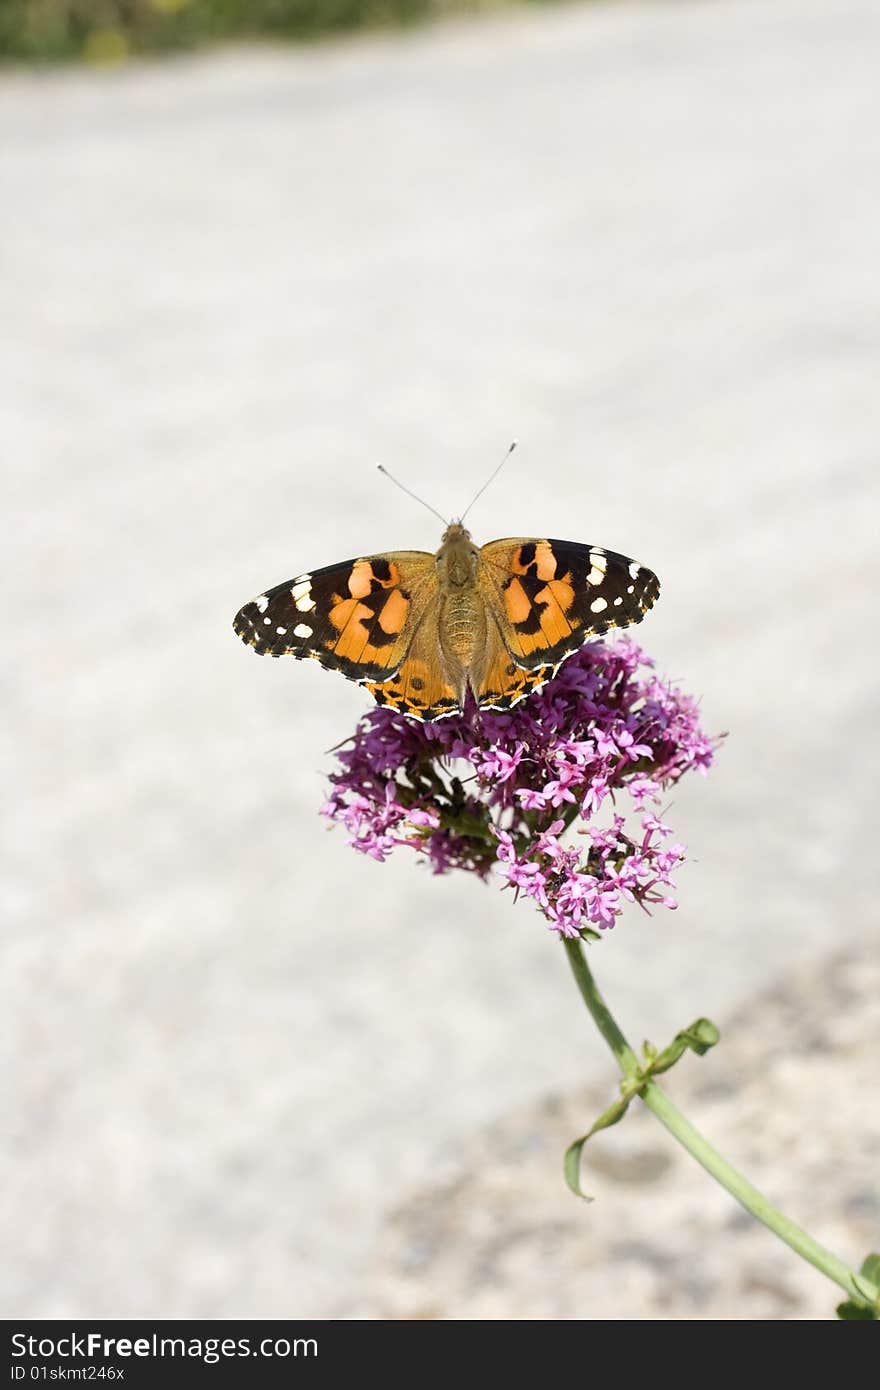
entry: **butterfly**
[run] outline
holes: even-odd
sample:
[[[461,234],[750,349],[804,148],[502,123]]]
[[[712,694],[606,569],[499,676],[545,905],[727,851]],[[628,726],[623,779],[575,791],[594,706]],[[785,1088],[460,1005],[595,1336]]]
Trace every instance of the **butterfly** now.
[[[601,547],[551,539],[507,538],[478,547],[461,521],[449,523],[437,552],[403,551],[367,556],[300,575],[273,588],[243,606],[234,619],[235,632],[260,654],[315,659],[365,687],[377,703],[421,720],[437,720],[463,709],[469,690],[480,707],[506,711],[550,679],[560,664],[592,637],[639,622],[657,599],[661,585],[653,572],[632,559]]]

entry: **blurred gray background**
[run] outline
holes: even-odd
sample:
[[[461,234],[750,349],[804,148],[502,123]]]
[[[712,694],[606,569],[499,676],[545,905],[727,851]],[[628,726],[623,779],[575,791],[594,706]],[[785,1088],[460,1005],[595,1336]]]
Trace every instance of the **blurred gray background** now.
[[[432,878],[403,855],[384,866],[356,857],[318,817],[331,748],[366,708],[363,692],[310,663],[259,661],[230,630],[240,603],[297,572],[378,548],[436,548],[440,526],[374,472],[379,459],[446,514],[458,513],[516,434],[521,448],[470,517],[476,539],[541,532],[621,548],[659,571],[663,599],[638,634],[663,670],[700,697],[707,728],[731,731],[714,773],[678,788],[667,816],[693,856],[679,873],[679,912],[627,916],[593,953],[600,983],[635,1040],[665,1036],[701,1012],[724,1022],[791,965],[864,940],[877,913],[870,822],[877,781],[880,278],[878,274],[880,12],[872,0],[720,0],[716,4],[595,4],[296,49],[235,49],[110,72],[4,73],[0,81],[1,428],[6,522],[4,913],[7,1072],[3,1300],[7,1316],[325,1316],[358,1299],[389,1209],[477,1132],[552,1093],[612,1078],[611,1063],[581,1010],[560,948],[537,914],[476,881]],[[555,1151],[545,1181],[561,1182]]]

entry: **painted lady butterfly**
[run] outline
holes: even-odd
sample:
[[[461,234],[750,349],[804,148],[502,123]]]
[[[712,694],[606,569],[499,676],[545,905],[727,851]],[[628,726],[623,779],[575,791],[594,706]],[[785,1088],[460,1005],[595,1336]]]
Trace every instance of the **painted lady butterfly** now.
[[[377,702],[421,720],[435,720],[460,710],[470,688],[480,706],[506,711],[550,678],[561,662],[594,636],[639,622],[659,596],[660,583],[653,572],[629,558],[603,548],[550,539],[500,539],[478,548],[461,522],[450,523],[437,553],[402,551],[364,557],[299,576],[273,588],[244,606],[233,619],[236,633],[260,654],[314,659],[364,685]]]

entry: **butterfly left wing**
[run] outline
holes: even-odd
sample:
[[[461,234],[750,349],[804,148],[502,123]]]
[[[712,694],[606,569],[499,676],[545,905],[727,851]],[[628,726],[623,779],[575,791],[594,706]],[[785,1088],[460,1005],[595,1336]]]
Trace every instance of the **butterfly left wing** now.
[[[604,548],[551,539],[512,538],[494,541],[481,548],[480,582],[486,601],[497,621],[503,645],[516,667],[535,673],[540,667],[545,680],[556,666],[594,636],[639,622],[657,599],[661,585],[653,572],[630,558]],[[521,679],[520,673],[508,673],[508,682],[518,684]],[[516,703],[530,689],[528,685],[508,703]],[[494,694],[499,681],[496,671],[493,688],[485,693]]]
[[[378,705],[393,709],[423,721],[433,721],[454,714],[459,711],[461,694],[451,682],[444,667],[438,624],[438,605],[430,603],[425,610],[412,637],[400,667],[392,677],[379,682],[365,681],[364,685]]]
[[[239,636],[259,653],[275,656],[291,655],[298,659],[312,658],[356,681],[387,681],[400,667],[420,620],[437,591],[435,556],[426,552],[396,552],[356,559],[301,575],[275,587],[243,606],[232,623]]]

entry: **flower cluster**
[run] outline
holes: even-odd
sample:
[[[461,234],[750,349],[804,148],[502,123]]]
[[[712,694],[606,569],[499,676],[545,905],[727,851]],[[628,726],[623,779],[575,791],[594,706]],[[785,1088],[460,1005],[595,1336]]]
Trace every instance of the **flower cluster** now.
[[[612,926],[626,901],[674,907],[672,873],[685,855],[654,811],[663,791],[690,769],[707,770],[717,743],[701,730],[695,701],[653,674],[653,663],[630,638],[591,643],[566,661],[555,678],[508,713],[471,708],[438,722],[420,723],[386,708],[370,711],[337,755],[342,769],[331,774],[332,790],[323,814],[347,827],[352,847],[381,861],[397,846],[408,846],[424,856],[437,874],[458,867],[486,877],[494,867],[508,885],[537,904],[554,930],[571,937]],[[629,798],[628,817],[617,809],[618,793]]]

